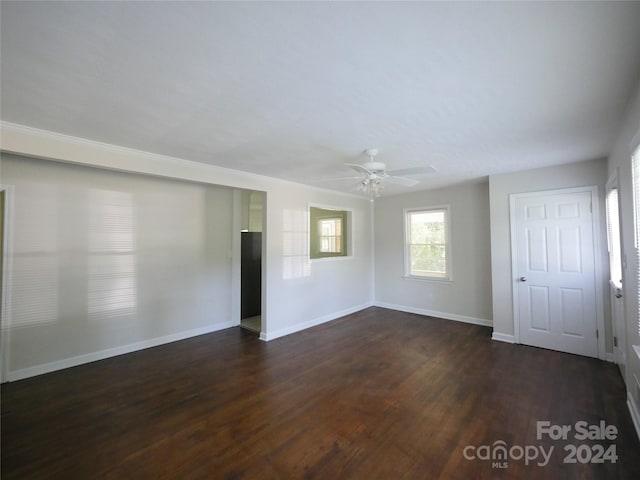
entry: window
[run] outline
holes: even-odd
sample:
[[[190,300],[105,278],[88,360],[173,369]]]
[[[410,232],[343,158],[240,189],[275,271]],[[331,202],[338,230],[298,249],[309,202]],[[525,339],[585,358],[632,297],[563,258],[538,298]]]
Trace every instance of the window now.
[[[638,147],[632,156],[632,171],[633,193],[634,215],[634,225],[636,257],[636,279],[637,297],[639,308],[637,321],[638,335],[640,335],[640,147]]]
[[[319,236],[320,244],[319,251],[322,253],[334,253],[338,254],[342,253],[342,218],[334,218],[332,219],[325,219],[319,220]]]
[[[314,207],[310,207],[310,258],[314,259],[330,257],[339,257],[347,255],[347,211],[341,210],[336,210]]]
[[[449,217],[449,206],[405,210],[405,276],[416,277],[451,280],[451,272]]]
[[[614,283],[616,287],[621,288],[622,284],[622,262],[620,242],[619,214],[618,199],[618,188],[612,188],[608,193],[606,198],[607,224],[607,231],[610,271],[610,280]]]

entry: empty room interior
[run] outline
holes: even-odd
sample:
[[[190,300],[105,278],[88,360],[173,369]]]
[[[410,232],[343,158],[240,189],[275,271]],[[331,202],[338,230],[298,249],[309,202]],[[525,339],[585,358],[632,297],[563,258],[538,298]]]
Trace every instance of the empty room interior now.
[[[1,473],[3,478],[466,479],[473,478],[640,479],[640,2],[22,2],[0,2]]]

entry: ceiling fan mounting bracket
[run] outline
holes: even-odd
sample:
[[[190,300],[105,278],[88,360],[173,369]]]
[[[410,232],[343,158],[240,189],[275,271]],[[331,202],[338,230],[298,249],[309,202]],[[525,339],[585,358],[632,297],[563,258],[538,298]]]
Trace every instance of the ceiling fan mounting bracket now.
[[[364,154],[372,159],[374,157],[379,153],[379,149],[375,148],[371,148],[364,150]]]
[[[362,164],[369,172],[377,174],[383,174],[386,168],[385,164],[381,162],[366,162]]]
[[[373,175],[382,177],[386,176],[385,171],[387,166],[382,162],[378,162],[374,161],[375,157],[380,151],[376,148],[371,148],[364,150],[363,154],[367,156],[369,160],[368,162],[364,162],[362,166],[369,171]]]

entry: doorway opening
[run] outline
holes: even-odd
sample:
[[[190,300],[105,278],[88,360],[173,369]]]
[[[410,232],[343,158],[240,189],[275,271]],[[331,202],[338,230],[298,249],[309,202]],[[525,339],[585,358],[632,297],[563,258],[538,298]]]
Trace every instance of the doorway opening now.
[[[260,334],[262,330],[262,263],[264,212],[265,196],[263,192],[251,191],[241,191],[241,205],[240,232],[241,238],[240,261],[240,275],[241,285],[240,300],[241,306],[240,310],[241,318],[240,324],[242,328]]]

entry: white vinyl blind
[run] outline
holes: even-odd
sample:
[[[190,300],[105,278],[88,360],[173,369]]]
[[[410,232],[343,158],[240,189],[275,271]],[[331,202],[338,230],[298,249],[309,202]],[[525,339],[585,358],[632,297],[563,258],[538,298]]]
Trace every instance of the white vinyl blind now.
[[[634,217],[634,239],[636,254],[636,294],[638,303],[636,304],[640,306],[640,225],[640,147],[632,154],[632,171],[633,193]],[[637,327],[638,335],[640,335],[640,307],[638,309]]]

